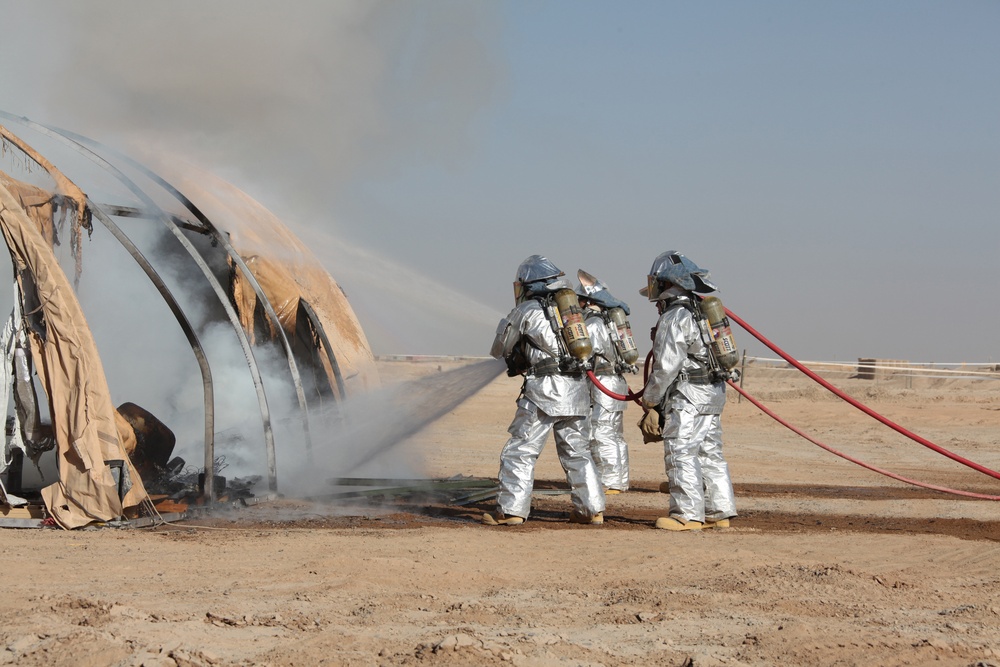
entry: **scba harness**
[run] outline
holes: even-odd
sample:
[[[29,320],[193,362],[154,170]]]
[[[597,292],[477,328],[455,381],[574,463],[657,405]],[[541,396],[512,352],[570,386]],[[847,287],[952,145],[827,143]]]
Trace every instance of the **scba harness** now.
[[[529,295],[526,299],[538,303],[555,337],[557,346],[557,356],[553,357],[551,352],[542,348],[528,337],[523,336],[509,347],[509,352],[503,356],[509,377],[520,375],[539,377],[558,375],[573,377],[583,377],[589,368],[589,359],[592,353],[592,347],[582,321],[582,312],[572,290],[560,290],[554,293]],[[498,330],[498,343],[494,346],[504,350],[508,348],[507,339],[515,333],[510,322],[503,319]],[[532,364],[528,352],[529,347],[537,349],[548,357]]]
[[[720,361],[716,350],[717,345],[713,336],[713,329],[704,312],[691,299],[684,297],[679,297],[668,301],[664,313],[676,308],[683,308],[690,312],[698,327],[701,339],[707,352],[708,359],[704,360],[689,353],[687,358],[695,367],[682,370],[679,374],[679,380],[698,385],[710,385],[725,381],[731,378],[733,371],[723,365]]]
[[[611,343],[610,350],[607,355],[595,351],[593,372],[597,375],[621,375],[627,372],[634,373],[638,371],[634,365],[627,362],[623,355],[625,344],[618,332],[618,324],[613,317],[609,309],[601,308],[599,310],[591,308],[587,314],[587,318],[598,318],[604,327]],[[634,348],[634,342],[629,341]]]

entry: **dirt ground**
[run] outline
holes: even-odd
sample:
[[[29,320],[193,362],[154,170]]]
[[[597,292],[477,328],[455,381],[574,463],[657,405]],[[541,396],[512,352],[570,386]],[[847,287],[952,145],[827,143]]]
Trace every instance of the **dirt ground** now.
[[[732,393],[723,418],[726,446],[740,513],[730,530],[677,534],[652,529],[655,518],[666,514],[667,498],[656,491],[663,478],[662,446],[641,444],[635,405],[626,414],[634,486],[624,495],[609,497],[605,526],[568,525],[568,495],[539,495],[529,522],[519,527],[484,527],[477,521],[490,502],[461,506],[432,495],[373,500],[365,505],[281,499],[153,529],[5,530],[0,533],[4,580],[0,617],[0,665],[505,665],[687,665],[913,665],[1000,666],[1000,524],[997,503],[917,488],[857,467],[801,439]],[[887,429],[791,371],[750,367],[743,386],[775,410],[829,445],[906,477],[976,493],[1000,495],[999,481],[947,459]],[[841,375],[830,380],[902,426],[993,470],[1000,469],[1000,381],[909,378],[858,380]],[[427,477],[494,477],[520,381],[502,376],[401,447],[422,461]],[[454,367],[462,362],[382,362],[385,381],[395,382]],[[536,469],[539,490],[566,487],[551,442]]]

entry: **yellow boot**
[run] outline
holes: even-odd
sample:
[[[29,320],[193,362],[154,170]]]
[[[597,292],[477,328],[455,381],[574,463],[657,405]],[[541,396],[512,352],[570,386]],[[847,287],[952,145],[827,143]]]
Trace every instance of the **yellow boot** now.
[[[594,525],[602,525],[604,521],[603,512],[599,512],[593,516],[589,516],[579,513],[574,510],[571,514],[569,519],[570,523]]]
[[[525,520],[524,518],[517,516],[507,516],[499,511],[485,513],[482,518],[482,523],[489,526],[505,525],[510,526],[523,524]]]
[[[689,521],[679,517],[672,516],[668,517],[661,517],[656,520],[654,528],[672,531],[688,531],[701,530],[703,527],[703,523],[696,521]]]

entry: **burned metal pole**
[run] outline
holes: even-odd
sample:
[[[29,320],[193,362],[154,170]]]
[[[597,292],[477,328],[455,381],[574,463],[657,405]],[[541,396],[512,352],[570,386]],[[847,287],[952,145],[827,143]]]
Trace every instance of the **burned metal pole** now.
[[[308,317],[312,326],[319,336],[332,369],[340,396],[342,400],[346,398],[346,390],[342,374],[330,341],[315,311],[309,303],[304,299],[300,299],[300,305]]]
[[[214,387],[209,363],[196,333],[171,292],[154,268],[141,252],[104,211],[88,198],[88,202],[95,216],[131,255],[147,275],[167,304],[184,333],[197,360],[202,377],[204,392],[205,430],[205,463],[214,469]],[[206,500],[210,502],[213,498],[214,487],[206,480],[205,491]]]

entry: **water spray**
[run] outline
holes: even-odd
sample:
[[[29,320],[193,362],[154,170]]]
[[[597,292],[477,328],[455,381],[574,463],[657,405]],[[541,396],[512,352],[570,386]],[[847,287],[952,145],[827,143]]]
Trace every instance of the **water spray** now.
[[[309,498],[328,486],[330,478],[353,476],[395,450],[422,429],[449,412],[491,382],[505,370],[504,362],[490,359],[393,385],[384,386],[372,392],[354,395],[338,403],[327,413],[313,412],[327,436],[317,439],[312,462],[300,462],[300,469],[291,473],[296,479],[296,495]],[[377,476],[388,477],[386,469],[380,469]]]

